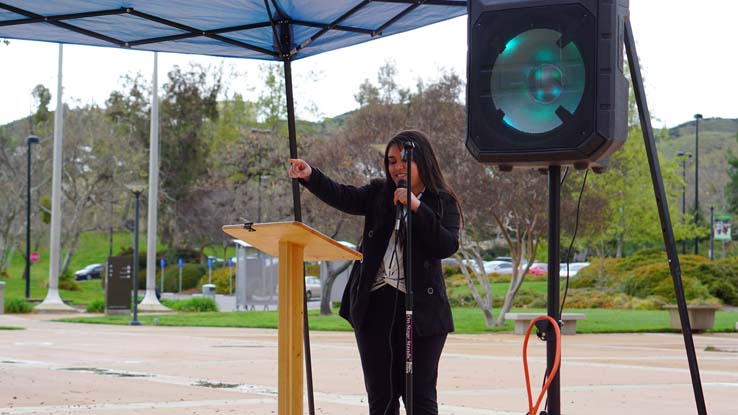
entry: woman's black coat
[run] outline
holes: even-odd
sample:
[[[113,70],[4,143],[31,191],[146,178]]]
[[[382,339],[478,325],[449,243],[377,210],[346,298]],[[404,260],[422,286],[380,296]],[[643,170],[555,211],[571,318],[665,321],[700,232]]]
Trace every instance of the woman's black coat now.
[[[314,166],[309,181],[299,180],[303,185],[328,205],[350,214],[366,216],[360,249],[364,259],[354,263],[342,300],[340,313],[355,329],[360,328],[365,320],[372,317],[366,315],[371,285],[377,274],[394,228],[395,212],[393,197],[396,188],[394,182],[384,179],[376,179],[361,187],[338,184],[329,178]],[[451,256],[457,251],[460,216],[455,200],[447,193],[436,194],[427,190],[422,194],[420,207],[412,214],[412,280],[414,296],[414,325],[416,333],[421,336],[444,334],[454,330],[452,317],[442,273],[441,259]]]

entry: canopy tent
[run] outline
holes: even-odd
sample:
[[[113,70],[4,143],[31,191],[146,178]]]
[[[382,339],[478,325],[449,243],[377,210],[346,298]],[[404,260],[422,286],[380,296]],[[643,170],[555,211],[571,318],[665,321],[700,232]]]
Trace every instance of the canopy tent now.
[[[114,0],[43,1],[35,0],[0,1],[0,37],[99,46],[117,47],[141,50],[274,60],[293,60],[368,41],[376,37],[391,35],[466,14],[466,1],[450,0],[248,0],[211,0],[206,2],[151,0],[118,1]]]
[[[36,0],[7,0],[0,3],[0,38],[17,39],[154,51],[282,61],[284,65],[290,148],[290,157],[297,158],[297,148],[292,88],[291,61],[425,26],[465,14],[468,8],[466,0],[211,0],[203,2],[187,0],[66,0],[58,1]],[[58,301],[58,275],[52,275],[59,255],[61,167],[61,121],[61,111],[57,111],[55,130],[55,159],[52,189],[52,233],[51,260],[48,300],[54,291]],[[149,215],[152,215],[151,200],[156,198],[158,170],[158,129],[155,125],[157,105],[152,102],[152,130],[150,162]],[[310,350],[306,321],[305,351],[309,412],[314,415]],[[293,180],[292,186],[295,221],[302,221],[298,182]],[[147,259],[147,270],[155,271],[155,261],[152,256]],[[148,252],[155,252],[155,242],[149,237]],[[150,297],[147,277],[147,295],[142,304]],[[61,68],[59,74],[59,89],[61,93]]]

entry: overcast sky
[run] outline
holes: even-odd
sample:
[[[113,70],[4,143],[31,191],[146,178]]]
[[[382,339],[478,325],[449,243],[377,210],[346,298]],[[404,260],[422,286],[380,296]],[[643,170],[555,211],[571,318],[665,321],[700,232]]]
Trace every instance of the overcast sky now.
[[[651,114],[658,119],[654,127],[673,126],[692,120],[695,113],[710,117],[738,118],[738,83],[734,74],[738,68],[738,54],[736,44],[738,40],[738,0],[630,0],[632,24],[643,71]],[[398,80],[402,87],[413,88],[419,78],[429,80],[438,79],[440,69],[451,70],[465,77],[466,55],[466,16],[417,30],[300,60],[293,63],[297,117],[314,120],[318,117],[338,115],[358,107],[353,97],[364,78],[376,82],[378,68],[387,61],[393,61],[398,69]],[[65,45],[64,50],[64,101],[73,106],[93,102],[102,105],[111,91],[119,88],[121,75],[140,72],[150,79],[153,65],[153,53],[105,48]],[[38,84],[46,85],[54,95],[52,109],[56,101],[58,44],[12,40],[9,46],[0,45],[0,125],[25,116],[33,111],[32,89]],[[260,82],[259,67],[265,61],[213,58],[191,55],[159,54],[159,84],[164,84],[168,70],[174,65],[187,66],[191,61],[225,67],[246,75],[228,81],[230,90],[240,92],[252,99],[257,95]],[[311,106],[318,109],[318,114],[308,110]]]

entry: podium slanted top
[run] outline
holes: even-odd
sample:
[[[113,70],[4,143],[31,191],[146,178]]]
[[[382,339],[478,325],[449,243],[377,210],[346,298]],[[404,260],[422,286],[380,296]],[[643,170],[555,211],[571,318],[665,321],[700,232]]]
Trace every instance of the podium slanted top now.
[[[287,241],[304,246],[304,261],[362,260],[362,253],[347,247],[301,222],[277,222],[273,223],[252,224],[248,226],[242,225],[224,225],[222,228],[224,232],[251,245],[259,250],[275,257],[279,257],[279,241]]]

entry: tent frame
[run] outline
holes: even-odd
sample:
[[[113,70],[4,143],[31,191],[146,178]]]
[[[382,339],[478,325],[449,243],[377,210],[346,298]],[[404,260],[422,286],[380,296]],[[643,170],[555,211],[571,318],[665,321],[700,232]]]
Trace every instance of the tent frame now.
[[[0,27],[40,23],[45,23],[99,40],[121,48],[130,48],[199,37],[204,37],[238,47],[261,53],[268,60],[281,60],[284,66],[290,157],[298,158],[291,62],[299,58],[299,52],[331,31],[341,31],[365,34],[373,39],[382,36],[384,31],[417,8],[423,6],[438,6],[467,7],[467,0],[364,0],[328,24],[317,22],[292,19],[277,5],[276,0],[264,0],[264,5],[270,21],[204,30],[140,11],[132,7],[125,7],[85,12],[45,16],[1,2],[0,9],[15,13],[26,17],[19,19],[0,21]],[[67,21],[75,19],[126,14],[181,30],[185,32],[181,34],[124,41],[93,31],[76,26]],[[340,25],[347,19],[363,9],[371,3],[387,3],[406,4],[406,7],[376,28],[365,28]],[[271,27],[274,35],[276,51],[270,50],[251,44],[223,36],[228,33],[260,28]],[[307,308],[306,298],[303,305],[304,323],[304,344],[309,411],[310,415],[315,415]],[[294,26],[314,27],[322,29],[298,45],[294,45],[292,35]],[[295,221],[302,221],[299,182],[293,178],[292,190]]]

